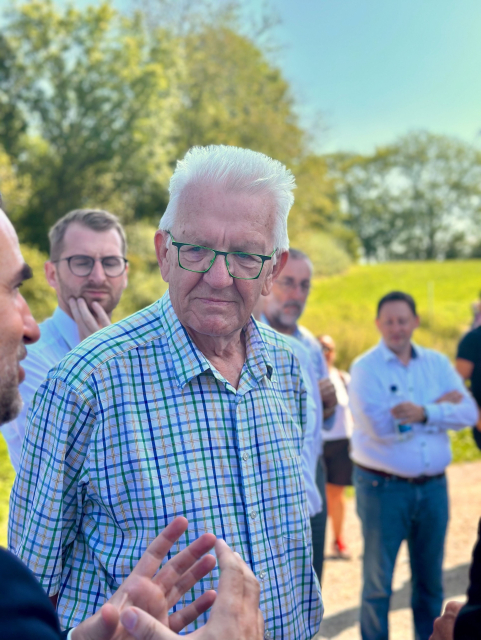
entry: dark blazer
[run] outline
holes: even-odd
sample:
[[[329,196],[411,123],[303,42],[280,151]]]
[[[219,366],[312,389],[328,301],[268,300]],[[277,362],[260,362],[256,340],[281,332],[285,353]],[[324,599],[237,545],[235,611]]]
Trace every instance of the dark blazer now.
[[[38,582],[28,568],[9,552],[0,547],[0,640],[59,640],[67,637],[67,632],[61,633],[57,615],[49,599]]]
[[[454,631],[454,640],[479,640],[481,637],[481,519],[478,525],[478,540],[473,552],[473,558],[470,570],[470,585],[467,594],[469,599],[457,615]]]

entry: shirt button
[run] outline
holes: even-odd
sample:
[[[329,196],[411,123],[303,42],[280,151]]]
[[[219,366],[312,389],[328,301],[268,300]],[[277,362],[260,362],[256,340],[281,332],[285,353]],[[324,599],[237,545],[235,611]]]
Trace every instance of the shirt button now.
[[[260,571],[260,572],[258,576],[260,580],[263,580],[265,578],[266,574],[267,573],[264,570]]]
[[[264,639],[268,640],[272,638],[272,636],[271,632],[267,630],[268,631],[265,631]]]
[[[257,516],[256,510],[255,512],[254,510],[250,512],[250,517],[254,520]]]
[[[249,456],[247,452],[244,452],[242,455],[242,459],[245,461],[247,461]]]

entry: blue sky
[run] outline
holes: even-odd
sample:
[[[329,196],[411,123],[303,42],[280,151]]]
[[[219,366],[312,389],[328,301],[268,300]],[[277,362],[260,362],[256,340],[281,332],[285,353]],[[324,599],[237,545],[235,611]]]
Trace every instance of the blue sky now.
[[[413,129],[427,129],[436,133],[452,135],[481,147],[481,0],[266,0],[282,20],[272,35],[281,48],[274,59],[292,85],[302,123],[319,129],[317,150],[323,152],[342,150],[367,153]],[[255,12],[264,4],[265,0],[241,0],[249,13],[249,7]],[[135,4],[134,0],[113,0],[122,10]],[[77,5],[88,4],[95,0],[72,0]],[[10,4],[10,0],[0,0],[0,6],[3,10]],[[67,0],[55,0],[63,5]]]
[[[481,0],[273,0],[271,4],[283,22],[276,32],[276,37],[283,46],[276,60],[293,87],[305,122],[315,121],[321,113],[327,130],[321,137],[320,151],[347,150],[368,152],[410,130],[423,128],[438,133],[456,136],[473,143],[481,143]],[[253,6],[260,6],[260,0],[251,0]]]

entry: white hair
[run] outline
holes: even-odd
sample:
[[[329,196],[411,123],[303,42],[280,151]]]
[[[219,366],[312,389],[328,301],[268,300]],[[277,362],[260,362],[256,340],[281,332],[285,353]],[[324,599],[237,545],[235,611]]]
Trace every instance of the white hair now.
[[[188,151],[183,160],[179,160],[170,181],[169,187],[170,199],[165,212],[160,221],[159,229],[166,231],[172,229],[178,210],[179,198],[186,188],[192,186],[210,184],[220,185],[227,191],[244,191],[250,194],[268,194],[273,197],[276,208],[276,220],[274,230],[274,245],[279,253],[288,250],[287,217],[294,201],[293,190],[296,186],[293,174],[281,163],[261,153],[246,149],[223,145],[211,145],[206,147],[193,147]]]

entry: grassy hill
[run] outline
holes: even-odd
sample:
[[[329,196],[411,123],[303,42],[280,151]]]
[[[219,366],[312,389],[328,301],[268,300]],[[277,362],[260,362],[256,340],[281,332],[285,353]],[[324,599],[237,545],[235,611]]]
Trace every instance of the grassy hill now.
[[[454,359],[458,340],[471,322],[470,305],[481,289],[481,261],[452,261],[443,263],[431,262],[392,263],[351,267],[345,274],[316,280],[314,284],[302,323],[317,335],[327,333],[333,336],[338,346],[339,360],[338,365],[346,370],[354,358],[377,342],[378,336],[374,323],[376,303],[383,294],[395,289],[406,291],[415,297],[421,319],[421,326],[415,335],[416,341],[421,345],[436,348]],[[152,267],[147,278],[142,276],[142,268],[131,280],[131,295],[125,298],[125,313],[131,313],[136,303],[147,304],[160,296],[164,289],[158,275]],[[0,438],[0,544],[5,544],[9,492],[13,479],[13,475],[4,441]],[[467,430],[452,435],[454,461],[477,459],[481,457],[472,440],[471,433]],[[32,290],[32,296],[36,293],[36,298],[31,300],[37,317],[44,318],[51,310],[40,306],[52,302],[46,291],[38,295],[40,272]],[[141,288],[135,278],[143,280]]]

